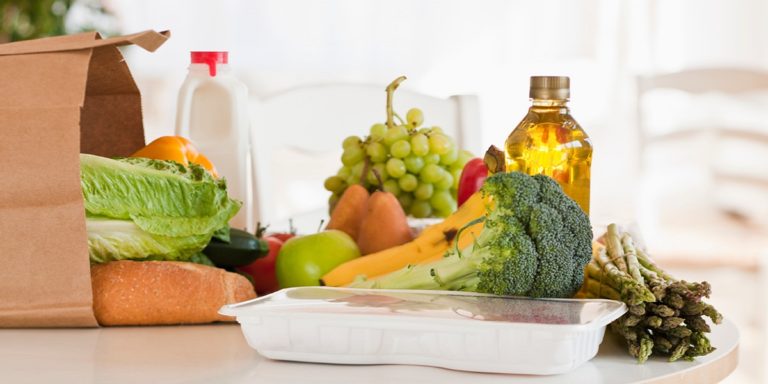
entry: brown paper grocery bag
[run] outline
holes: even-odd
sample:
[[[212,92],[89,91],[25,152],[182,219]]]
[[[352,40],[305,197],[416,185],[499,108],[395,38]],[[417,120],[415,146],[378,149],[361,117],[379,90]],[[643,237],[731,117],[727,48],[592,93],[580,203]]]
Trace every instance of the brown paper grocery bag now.
[[[134,44],[153,52],[170,36],[168,32],[147,31],[131,35],[104,39],[94,32],[0,45],[0,163],[4,164],[0,170],[0,327],[68,327],[97,325],[93,312],[90,273],[84,212],[79,175],[79,152],[107,156],[127,156],[144,145],[140,93],[117,46]]]

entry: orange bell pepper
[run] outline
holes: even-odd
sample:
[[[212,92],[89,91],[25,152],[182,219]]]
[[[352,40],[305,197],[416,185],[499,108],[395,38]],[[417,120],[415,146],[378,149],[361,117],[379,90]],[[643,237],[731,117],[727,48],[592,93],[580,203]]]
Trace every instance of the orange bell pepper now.
[[[131,157],[140,157],[161,160],[171,160],[187,166],[191,163],[198,164],[210,172],[215,178],[219,177],[215,167],[210,160],[200,153],[188,139],[180,136],[164,136],[157,139],[131,155]]]

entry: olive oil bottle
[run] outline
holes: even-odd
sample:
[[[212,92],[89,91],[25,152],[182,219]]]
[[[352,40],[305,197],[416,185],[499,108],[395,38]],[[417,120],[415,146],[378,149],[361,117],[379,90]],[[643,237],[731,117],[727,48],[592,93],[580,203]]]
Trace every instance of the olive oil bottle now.
[[[592,157],[592,145],[588,136],[571,115],[567,105],[570,95],[570,82],[568,77],[550,76],[533,76],[530,80],[530,97],[532,104],[527,114],[508,137],[505,143],[505,151],[506,172],[519,171],[530,175],[543,174],[551,177],[559,183],[565,193],[578,203],[585,212],[589,215],[590,199],[590,172]]]

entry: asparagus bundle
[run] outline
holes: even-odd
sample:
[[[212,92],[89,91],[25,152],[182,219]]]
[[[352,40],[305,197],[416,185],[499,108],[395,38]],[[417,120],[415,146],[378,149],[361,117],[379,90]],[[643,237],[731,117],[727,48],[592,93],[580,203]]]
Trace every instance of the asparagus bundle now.
[[[578,295],[582,297],[611,299],[625,302],[629,308],[628,312],[610,325],[610,329],[626,339],[629,353],[641,363],[645,362],[653,352],[669,356],[669,362],[681,359],[689,360],[715,351],[705,334],[710,332],[710,327],[704,317],[708,317],[713,323],[718,324],[722,321],[722,315],[712,306],[701,300],[710,296],[711,288],[708,282],[695,283],[679,280],[668,274],[656,264],[641,247],[636,247],[630,234],[621,232],[617,225],[611,224],[603,238],[603,244],[594,244],[593,257],[585,269],[585,281]]]

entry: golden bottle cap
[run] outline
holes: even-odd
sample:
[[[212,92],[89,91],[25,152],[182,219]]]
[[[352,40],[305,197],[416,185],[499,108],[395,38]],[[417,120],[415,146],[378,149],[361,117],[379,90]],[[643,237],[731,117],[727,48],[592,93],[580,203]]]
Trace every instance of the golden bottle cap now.
[[[530,76],[530,84],[529,97],[533,99],[556,100],[568,100],[570,96],[570,84],[569,77],[565,76]]]

